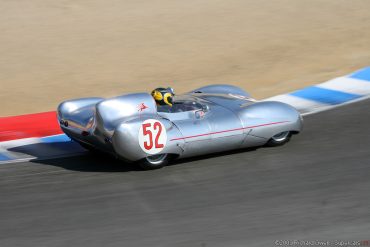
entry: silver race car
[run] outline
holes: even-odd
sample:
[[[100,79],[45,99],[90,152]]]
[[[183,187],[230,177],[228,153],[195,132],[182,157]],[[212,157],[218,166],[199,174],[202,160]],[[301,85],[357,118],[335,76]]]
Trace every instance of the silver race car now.
[[[158,106],[151,95],[147,93],[134,93],[107,99],[99,98],[85,98],[65,101],[58,106],[58,120],[64,133],[87,149],[104,151],[127,161],[137,162],[143,169],[154,169],[163,167],[171,159],[188,157],[256,146],[276,146],[281,145],[289,141],[292,135],[300,132],[302,128],[302,118],[296,109],[284,103],[254,100],[244,91],[237,87],[229,85],[209,85],[182,95],[176,95],[172,106]]]

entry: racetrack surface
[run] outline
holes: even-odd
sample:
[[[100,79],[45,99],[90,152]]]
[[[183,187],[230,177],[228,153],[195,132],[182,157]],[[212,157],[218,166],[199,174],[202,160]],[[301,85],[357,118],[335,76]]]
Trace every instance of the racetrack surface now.
[[[184,160],[163,169],[152,171],[139,171],[131,165],[123,165],[112,158],[88,156],[0,165],[0,246],[195,246],[275,246],[274,241],[279,239],[362,240],[370,238],[369,206],[370,200],[370,157],[369,150],[370,142],[369,113],[370,99],[328,111],[305,117],[305,130],[285,146],[274,148],[262,148],[245,152],[234,152],[221,155]]]

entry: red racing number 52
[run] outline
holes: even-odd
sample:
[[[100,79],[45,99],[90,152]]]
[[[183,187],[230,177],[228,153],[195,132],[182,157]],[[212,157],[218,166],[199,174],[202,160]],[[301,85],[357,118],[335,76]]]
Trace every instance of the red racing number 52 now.
[[[154,144],[155,149],[162,149],[164,146],[164,144],[159,142],[160,136],[161,138],[162,128],[162,124],[159,122],[157,121],[153,123],[151,122],[144,123],[142,124],[143,134],[144,136],[148,136],[147,141],[144,141],[143,145],[146,150],[151,150],[153,147]],[[153,141],[153,136],[155,137]],[[154,131],[154,136],[153,134]]]

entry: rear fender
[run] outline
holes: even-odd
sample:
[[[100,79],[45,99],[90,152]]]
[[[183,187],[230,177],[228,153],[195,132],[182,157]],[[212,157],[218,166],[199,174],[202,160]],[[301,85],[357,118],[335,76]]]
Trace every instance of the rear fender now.
[[[144,121],[148,119],[154,119],[162,123],[166,131],[167,136],[163,150],[157,154],[161,154],[163,153],[181,155],[184,149],[184,140],[178,140],[179,136],[182,136],[180,132],[176,126],[169,120],[158,117],[158,115],[154,115],[152,116],[147,116],[130,120],[120,124],[116,128],[112,137],[112,144],[114,149],[118,156],[127,160],[132,161],[136,161],[144,158],[150,155],[141,148],[139,141],[139,135],[143,135],[143,133],[140,133],[141,127]],[[177,140],[172,140],[176,138]]]

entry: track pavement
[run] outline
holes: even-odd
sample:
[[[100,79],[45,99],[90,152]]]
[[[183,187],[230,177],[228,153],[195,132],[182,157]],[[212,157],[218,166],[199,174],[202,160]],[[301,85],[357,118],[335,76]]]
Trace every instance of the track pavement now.
[[[179,161],[174,165],[155,171],[138,171],[131,165],[124,165],[113,159],[88,155],[69,158],[0,165],[0,246],[187,246],[275,246],[275,240],[293,239],[324,240],[361,240],[370,239],[369,205],[370,201],[370,154],[369,150],[370,142],[369,112],[370,100],[356,103],[305,117],[305,130],[285,146],[229,153]]]

